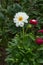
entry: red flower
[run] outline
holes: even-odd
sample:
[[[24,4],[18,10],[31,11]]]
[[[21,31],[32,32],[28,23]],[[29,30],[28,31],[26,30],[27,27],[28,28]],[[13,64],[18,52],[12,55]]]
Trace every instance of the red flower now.
[[[38,30],[38,32],[43,33],[43,28],[42,30]]]
[[[30,22],[30,24],[36,25],[38,23],[37,20],[33,19],[31,19]]]
[[[41,38],[37,38],[35,41],[36,43],[40,45],[41,44],[43,44],[43,39]]]

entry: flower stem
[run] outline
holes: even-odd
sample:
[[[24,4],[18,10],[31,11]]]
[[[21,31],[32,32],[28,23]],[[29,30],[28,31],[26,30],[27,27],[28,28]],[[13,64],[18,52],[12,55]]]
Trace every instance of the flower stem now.
[[[24,35],[24,26],[23,28],[23,37]]]
[[[23,29],[23,44],[24,42],[24,34],[25,36],[24,30],[24,26]]]

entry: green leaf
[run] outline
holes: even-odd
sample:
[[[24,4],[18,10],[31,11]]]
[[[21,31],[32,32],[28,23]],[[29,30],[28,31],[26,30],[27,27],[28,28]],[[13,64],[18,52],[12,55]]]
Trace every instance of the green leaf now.
[[[43,63],[43,59],[38,59],[38,63]]]

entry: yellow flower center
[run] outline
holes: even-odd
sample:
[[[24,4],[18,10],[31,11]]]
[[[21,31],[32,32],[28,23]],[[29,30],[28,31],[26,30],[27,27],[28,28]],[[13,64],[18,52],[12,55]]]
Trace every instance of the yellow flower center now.
[[[20,21],[24,20],[23,19],[23,17],[21,16],[17,19]]]

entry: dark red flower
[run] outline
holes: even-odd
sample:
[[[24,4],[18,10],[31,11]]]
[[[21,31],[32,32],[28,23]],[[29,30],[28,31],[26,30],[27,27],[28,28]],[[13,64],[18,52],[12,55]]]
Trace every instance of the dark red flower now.
[[[40,45],[41,44],[43,44],[43,39],[41,38],[36,38],[35,42]]]
[[[39,30],[38,31],[38,32],[43,33],[43,29]]]
[[[31,19],[30,22],[30,24],[36,25],[38,23],[37,20],[33,19]]]

